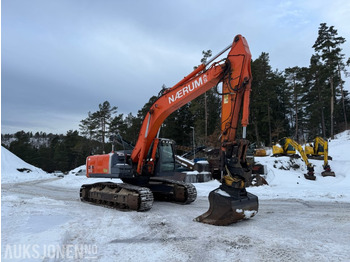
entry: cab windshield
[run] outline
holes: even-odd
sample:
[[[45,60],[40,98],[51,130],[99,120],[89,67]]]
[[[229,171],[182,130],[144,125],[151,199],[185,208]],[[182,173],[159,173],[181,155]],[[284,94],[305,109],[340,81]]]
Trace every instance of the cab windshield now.
[[[166,143],[162,142],[159,148],[159,154],[161,161],[160,172],[164,172],[173,171],[175,170],[175,160],[174,158],[172,144],[170,143]]]

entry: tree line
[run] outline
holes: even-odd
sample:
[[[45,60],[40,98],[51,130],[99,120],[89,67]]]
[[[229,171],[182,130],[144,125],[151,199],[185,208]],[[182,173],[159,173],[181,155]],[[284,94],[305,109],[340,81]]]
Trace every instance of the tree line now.
[[[348,129],[350,99],[348,91],[344,89],[344,76],[348,76],[346,68],[350,63],[350,58],[346,60],[341,47],[345,42],[345,38],[338,36],[337,31],[333,26],[329,26],[325,23],[321,23],[318,32],[318,36],[313,46],[314,52],[310,59],[309,67],[295,67],[287,68],[281,72],[271,70],[268,53],[262,53],[259,58],[252,62],[253,81],[252,90],[251,122],[254,130],[251,137],[255,141],[260,141],[268,145],[272,144],[274,140],[289,135],[299,142],[304,142],[318,135],[325,137],[333,137],[335,133]]]
[[[318,36],[313,46],[314,53],[310,58],[310,63],[308,67],[290,67],[282,71],[272,70],[269,59],[269,54],[264,52],[256,59],[252,61],[252,72],[253,76],[251,98],[250,126],[248,128],[248,138],[252,141],[256,141],[266,145],[271,145],[282,137],[289,136],[300,142],[305,142],[312,139],[316,136],[333,137],[335,133],[348,129],[349,114],[350,106],[349,92],[344,89],[344,77],[348,76],[346,69],[350,63],[350,57],[346,61],[345,56],[342,52],[342,46],[345,42],[344,38],[338,35],[337,31],[333,26],[329,26],[325,23],[321,23],[318,32]],[[180,145],[191,145],[192,131],[195,130],[195,145],[205,144],[209,145],[216,144],[217,138],[220,134],[220,111],[221,97],[212,89],[176,111],[165,120],[160,134],[173,139]],[[143,119],[151,106],[158,97],[154,95],[134,117],[131,113],[125,117],[121,114],[112,117],[118,108],[111,107],[108,101],[99,105],[100,111],[93,113],[89,112],[88,118],[82,121],[81,128],[87,133],[93,131],[93,137],[104,142],[104,134],[108,132],[113,133],[118,132],[129,141],[135,143]],[[211,50],[203,51],[203,57],[201,62],[205,63],[207,58],[211,56]],[[102,125],[97,123],[108,123],[109,130]],[[94,127],[95,132],[89,128]]]
[[[85,163],[86,157],[90,154],[89,150],[92,142],[80,135],[78,131],[69,130],[65,135],[51,134],[53,133],[48,134],[41,132],[36,133],[20,131],[13,134],[8,134],[2,135],[2,145],[17,156],[26,162],[42,169],[48,172],[52,172],[56,170],[67,172]],[[97,147],[99,142],[94,142]]]
[[[316,136],[329,137],[348,128],[350,104],[349,92],[344,89],[344,77],[348,76],[346,69],[350,64],[350,58],[346,59],[342,51],[342,46],[345,42],[344,38],[338,35],[337,31],[333,26],[329,26],[325,23],[321,23],[318,30],[318,36],[313,46],[314,53],[310,58],[309,67],[291,67],[282,71],[272,70],[269,59],[269,54],[264,52],[256,59],[251,62],[253,75],[250,112],[250,124],[247,131],[248,140],[265,145],[271,145],[279,139],[288,136],[302,143],[312,139]],[[26,161],[42,168],[47,171],[59,170],[68,171],[79,165],[84,164],[87,155],[111,151],[111,145],[110,136],[118,134],[132,144],[136,143],[143,119],[158,96],[152,96],[136,114],[118,114],[118,108],[105,101],[98,105],[98,110],[94,112],[88,112],[87,117],[80,121],[79,132],[70,130],[66,135],[50,135],[48,145],[30,149],[29,134],[22,131],[15,134],[17,140],[12,142],[8,148],[14,153]],[[221,97],[213,88],[204,94],[185,105],[170,115],[164,122],[160,131],[160,136],[173,139],[179,145],[190,147],[194,145],[219,146]],[[202,63],[211,56],[211,50],[203,51]],[[196,135],[193,142],[193,131]],[[124,148],[120,145],[117,149]],[[166,88],[163,84],[162,89]]]

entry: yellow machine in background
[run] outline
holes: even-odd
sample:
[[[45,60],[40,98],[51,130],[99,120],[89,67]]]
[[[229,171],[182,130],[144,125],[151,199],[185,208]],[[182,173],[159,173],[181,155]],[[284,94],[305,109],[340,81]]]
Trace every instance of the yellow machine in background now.
[[[297,144],[295,141],[290,138],[283,138],[279,140],[279,144],[282,146],[274,145],[272,146],[272,150],[273,156],[278,156],[295,155],[296,153],[295,145],[294,147],[292,144]]]
[[[335,176],[335,174],[331,169],[328,163],[328,160],[332,160],[330,156],[328,156],[328,141],[319,136],[314,139],[313,144],[309,143],[309,145],[305,145],[305,152],[309,158],[315,159],[324,160],[324,162],[323,166],[324,170],[321,174],[323,175],[321,176]]]
[[[323,157],[325,154],[330,158],[328,155],[328,144],[327,140],[323,139],[323,138],[318,136],[312,141],[314,142],[309,142],[308,145],[305,145],[305,153],[307,154],[309,158],[319,159],[323,159]]]
[[[258,143],[254,142],[249,145],[249,151],[252,152],[253,155],[259,157],[267,156],[267,154],[266,149],[260,144],[262,143]]]
[[[279,157],[277,156],[293,156],[297,153],[296,152],[297,149],[302,158],[306,165],[308,170],[307,174],[304,174],[305,178],[311,180],[315,180],[316,178],[314,174],[314,170],[313,165],[309,162],[306,154],[301,145],[297,143],[297,142],[290,138],[283,138],[279,140],[279,144],[282,146],[274,145],[272,146],[273,156]]]
[[[257,148],[256,150],[255,148],[254,155],[254,156],[258,156],[259,157],[263,156],[267,156],[267,153],[265,149],[263,148]]]

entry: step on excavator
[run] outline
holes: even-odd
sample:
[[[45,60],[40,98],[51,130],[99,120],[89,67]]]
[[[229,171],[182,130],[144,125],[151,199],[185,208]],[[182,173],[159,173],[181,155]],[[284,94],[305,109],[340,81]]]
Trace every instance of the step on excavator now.
[[[195,219],[195,221],[215,225],[228,225],[243,219],[253,217],[258,211],[258,197],[246,191],[246,182],[251,174],[251,169],[246,160],[246,153],[249,143],[246,139],[246,129],[248,122],[251,84],[252,78],[250,65],[251,61],[251,54],[246,39],[240,35],[236,35],[232,43],[209,61],[200,65],[192,72],[171,88],[163,89],[144,118],[135,147],[129,151],[125,150],[102,155],[87,156],[86,167],[87,177],[102,178],[120,178],[124,183],[101,182],[82,185],[80,191],[80,197],[82,201],[124,210],[146,211],[151,209],[154,200],[163,200],[186,204],[192,203],[196,198],[197,194],[196,189],[192,184],[184,182],[184,174],[175,172],[174,141],[158,137],[160,127],[164,120],[173,112],[202,94],[222,82],[222,105],[220,162],[218,169],[221,175],[221,186],[209,193],[209,210]],[[235,138],[240,116],[243,129],[243,135],[241,139]],[[229,49],[227,57],[219,61],[214,61]]]
[[[323,166],[324,170],[321,174],[323,176],[331,176],[335,177],[335,173],[331,170],[328,160],[329,160],[333,159],[328,155],[328,141],[319,136],[318,136],[314,139],[313,143],[309,143],[309,145],[305,145],[305,152],[308,157],[312,159],[323,160],[324,162]]]
[[[279,140],[279,144],[282,146],[273,145],[273,156],[285,156],[298,157],[300,156],[296,155],[296,151],[297,149],[306,165],[308,173],[304,174],[305,178],[309,180],[316,180],[316,177],[314,173],[314,169],[313,165],[309,162],[306,154],[301,145],[292,139],[287,137],[286,137]]]

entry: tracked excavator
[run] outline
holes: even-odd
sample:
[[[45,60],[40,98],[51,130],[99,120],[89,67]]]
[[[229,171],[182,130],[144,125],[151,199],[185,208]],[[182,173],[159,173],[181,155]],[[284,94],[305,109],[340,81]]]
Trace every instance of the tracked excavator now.
[[[303,175],[306,179],[311,180],[316,180],[316,176],[314,174],[314,169],[313,165],[309,162],[306,154],[301,145],[292,139],[287,137],[286,137],[279,140],[279,144],[282,146],[273,145],[273,156],[281,156],[294,155],[297,149],[305,163],[307,168],[307,173]]]
[[[80,199],[85,202],[126,210],[146,211],[151,209],[154,199],[170,201],[186,204],[193,202],[196,198],[196,189],[192,184],[183,182],[183,174],[175,173],[174,141],[158,137],[160,127],[164,120],[173,112],[200,95],[222,83],[222,96],[221,143],[220,162],[217,168],[221,175],[221,186],[209,193],[209,210],[195,219],[195,221],[216,225],[228,225],[237,221],[254,216],[258,211],[258,197],[247,192],[245,184],[251,174],[251,170],[246,160],[246,153],[249,143],[246,139],[246,128],[248,124],[249,107],[252,76],[250,67],[251,55],[246,39],[240,35],[236,35],[232,43],[209,61],[200,65],[192,72],[171,88],[163,90],[144,118],[135,147],[130,151],[125,150],[102,155],[88,156],[86,163],[87,177],[102,178],[120,178],[124,183],[101,182],[82,185],[80,191]],[[240,115],[242,120],[243,134],[242,139],[236,139],[236,132],[238,127]],[[230,49],[226,58],[215,62],[217,58]]]
[[[323,176],[335,176],[335,174],[331,169],[330,164],[329,166],[328,160],[331,160],[331,158],[328,154],[328,141],[318,136],[314,138],[313,144],[309,143],[309,145],[305,145],[305,153],[307,154],[308,158],[314,159],[323,160],[324,162],[323,166],[324,170],[321,174]]]

